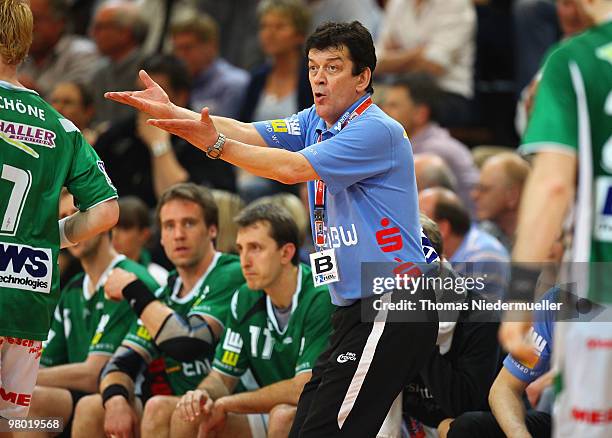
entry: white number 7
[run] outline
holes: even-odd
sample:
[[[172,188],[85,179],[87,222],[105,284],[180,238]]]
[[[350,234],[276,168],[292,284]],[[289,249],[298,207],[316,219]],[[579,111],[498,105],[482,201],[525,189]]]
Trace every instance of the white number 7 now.
[[[19,220],[31,185],[31,172],[5,164],[2,167],[1,178],[14,184],[2,222],[0,229],[0,233],[5,234],[14,235],[19,224]]]

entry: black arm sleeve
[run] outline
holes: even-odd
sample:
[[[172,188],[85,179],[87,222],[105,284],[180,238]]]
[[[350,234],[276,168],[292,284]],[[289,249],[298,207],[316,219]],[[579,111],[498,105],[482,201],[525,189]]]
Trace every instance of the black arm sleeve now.
[[[216,344],[216,340],[211,328],[203,317],[196,315],[190,315],[186,319],[175,312],[166,318],[156,335],[154,340],[156,344],[161,351],[174,359],[182,362],[186,362],[194,360],[203,355],[213,355]]]
[[[101,371],[100,378],[100,382],[109,374],[115,372],[122,372],[126,374],[135,382],[139,375],[145,371],[147,364],[144,358],[134,350],[125,346],[120,346],[113,355]]]

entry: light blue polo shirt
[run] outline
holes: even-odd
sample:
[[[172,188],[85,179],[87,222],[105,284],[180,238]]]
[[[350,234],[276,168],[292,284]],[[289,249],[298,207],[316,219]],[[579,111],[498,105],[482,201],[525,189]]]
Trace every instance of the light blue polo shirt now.
[[[326,245],[335,249],[340,281],[329,285],[333,304],[344,306],[352,304],[355,300],[373,295],[372,290],[361,291],[361,262],[392,262],[398,264],[396,257],[403,262],[425,263],[421,240],[421,228],[419,222],[417,192],[411,145],[402,126],[373,104],[363,113],[340,130],[341,122],[370,95],[365,95],[355,102],[329,130],[313,106],[288,118],[254,123],[256,128],[269,146],[299,152],[304,155],[327,186],[326,219],[327,234]],[[308,190],[312,224],[314,182],[308,182]],[[322,142],[317,142],[322,132]]]

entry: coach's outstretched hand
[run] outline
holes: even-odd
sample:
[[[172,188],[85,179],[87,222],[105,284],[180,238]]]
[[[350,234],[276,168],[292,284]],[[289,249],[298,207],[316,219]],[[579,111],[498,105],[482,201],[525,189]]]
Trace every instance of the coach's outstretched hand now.
[[[199,120],[185,119],[149,119],[148,123],[180,137],[186,140],[200,149],[206,151],[208,147],[214,144],[217,140],[219,135],[215,126],[210,116],[208,108],[206,107],[202,109]]]
[[[105,98],[127,105],[131,106],[158,119],[183,118],[199,118],[199,114],[173,104],[166,93],[144,70],[139,70],[139,76],[146,88],[140,91],[130,91],[108,92],[104,94]]]

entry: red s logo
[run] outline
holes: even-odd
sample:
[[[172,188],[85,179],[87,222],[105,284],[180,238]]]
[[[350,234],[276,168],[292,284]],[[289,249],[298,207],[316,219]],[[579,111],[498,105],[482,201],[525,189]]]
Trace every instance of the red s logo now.
[[[394,252],[399,250],[403,248],[403,242],[402,237],[400,233],[400,229],[396,227],[387,228],[390,224],[390,220],[386,217],[381,220],[381,226],[386,228],[376,232],[376,239],[382,251],[386,253],[390,252]]]

